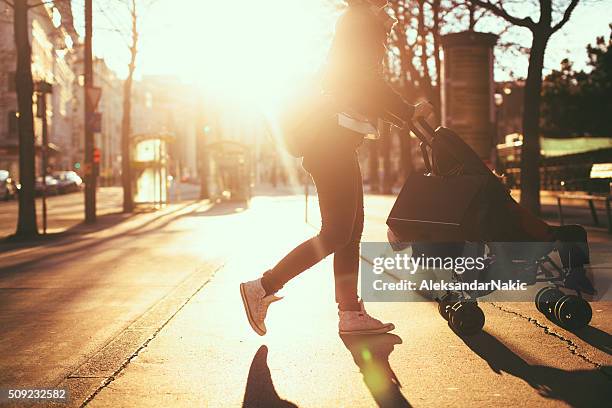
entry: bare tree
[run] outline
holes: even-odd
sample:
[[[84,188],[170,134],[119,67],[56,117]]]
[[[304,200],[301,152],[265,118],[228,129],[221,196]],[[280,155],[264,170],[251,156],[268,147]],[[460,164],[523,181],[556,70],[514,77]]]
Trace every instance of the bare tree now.
[[[35,201],[35,151],[32,101],[33,97],[33,82],[31,66],[31,46],[29,41],[28,6],[28,0],[15,0],[14,7],[14,33],[17,56],[17,60],[15,77],[19,116],[18,128],[19,142],[19,174],[21,186],[18,196],[19,204],[17,229],[15,235],[20,238],[31,238],[38,234],[36,218]]]
[[[413,16],[410,10],[410,6],[409,1],[399,0],[391,2],[391,6],[398,21],[396,25],[392,36],[390,40],[391,46],[398,50],[397,55],[391,55],[387,62],[387,75],[391,80],[396,79],[398,91],[408,100],[414,100],[421,84],[421,75],[414,63],[416,52],[417,41],[408,42],[408,31],[411,29]],[[413,165],[411,155],[411,140],[407,135],[397,131],[400,143],[400,174],[405,177],[409,175],[413,170]],[[391,141],[385,141],[381,147],[383,157],[389,156],[390,152],[386,151],[391,147]],[[391,169],[388,160],[384,169],[385,174],[383,176],[388,182]],[[389,66],[398,61],[399,66],[396,72]],[[390,134],[385,136],[389,138]]]
[[[391,0],[391,7],[398,21],[389,45],[398,52],[395,56],[398,66],[394,73],[399,80],[401,90],[407,98],[414,101],[420,97],[430,100],[438,110],[438,117],[440,108],[441,48],[441,39],[443,30],[448,31],[454,27],[458,27],[462,16],[467,10],[463,7],[459,7],[459,2],[448,0]]]
[[[132,99],[134,76],[140,35],[138,26],[141,10],[150,8],[157,0],[116,0],[119,4],[126,7],[129,18],[129,29],[125,29],[124,25],[115,25],[113,21],[108,17],[102,8],[100,10],[107,18],[120,34],[130,37],[129,43],[126,39],[126,44],[129,50],[130,55],[128,63],[128,72],[123,84],[123,92],[121,136],[122,175],[123,197],[123,211],[128,214],[134,210],[132,183],[131,154],[132,112]]]
[[[529,16],[522,18],[516,17],[507,10],[503,0],[468,0],[473,4],[486,10],[514,25],[527,28],[531,31],[532,37],[531,49],[529,55],[529,63],[524,95],[523,132],[523,142],[521,156],[521,204],[536,214],[540,214],[540,178],[539,174],[540,154],[539,129],[542,74],[545,53],[548,42],[552,35],[563,27],[569,20],[579,0],[570,0],[566,5],[558,22],[553,23],[553,7],[552,0],[538,0],[539,18],[537,22]]]
[[[131,167],[131,148],[130,144],[131,130],[131,111],[133,79],[137,54],[138,36],[138,29],[137,4],[136,0],[131,0],[130,10],[131,24],[131,43],[129,47],[130,53],[130,60],[128,64],[128,74],[123,85],[123,105],[121,135],[122,167],[123,201],[123,211],[127,213],[132,212],[134,207],[133,201]]]
[[[46,3],[38,0],[30,4],[27,0],[17,0],[12,1],[5,0],[6,4],[13,9],[13,22],[14,38],[17,56],[16,61],[15,82],[19,115],[18,120],[19,162],[19,177],[21,186],[18,196],[19,204],[17,226],[15,237],[19,239],[25,239],[32,238],[38,235],[35,204],[35,144],[33,106],[32,108],[34,86],[31,67],[32,57],[32,50],[29,38],[30,25],[28,19],[28,10]]]
[[[388,70],[389,76],[397,82],[399,91],[408,101],[415,102],[421,97],[431,101],[436,109],[438,118],[440,115],[440,99],[441,55],[441,39],[442,29],[454,9],[455,4],[449,0],[391,0],[391,7],[398,21],[390,41],[391,48],[396,51],[391,56],[389,64],[396,66]],[[411,156],[411,139],[400,132],[393,132],[399,135],[401,154],[401,175],[406,176],[414,169]],[[382,148],[386,148],[391,145],[387,143]]]
[[[383,126],[380,130],[380,148],[383,164],[382,194],[391,194],[394,181],[393,178],[394,172],[392,168],[391,155],[390,157],[391,143],[391,137],[390,126]]]

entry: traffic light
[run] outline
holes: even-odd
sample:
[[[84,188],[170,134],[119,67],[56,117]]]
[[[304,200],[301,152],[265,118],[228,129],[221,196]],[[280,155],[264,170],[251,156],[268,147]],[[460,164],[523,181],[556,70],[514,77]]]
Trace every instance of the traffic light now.
[[[93,155],[93,162],[97,164],[100,163],[100,156],[101,158],[100,149],[98,148],[94,148]]]

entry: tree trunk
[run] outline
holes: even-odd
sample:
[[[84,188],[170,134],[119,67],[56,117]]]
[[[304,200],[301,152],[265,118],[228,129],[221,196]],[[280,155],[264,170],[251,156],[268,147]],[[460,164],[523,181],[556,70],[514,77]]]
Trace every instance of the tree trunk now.
[[[540,115],[540,105],[542,81],[542,73],[545,50],[549,36],[546,32],[534,31],[529,62],[528,74],[524,91],[523,136],[523,143],[521,153],[521,196],[520,201],[522,205],[536,215],[540,214],[540,177],[539,173],[540,157],[539,123]]]
[[[131,148],[130,144],[131,130],[131,102],[133,79],[133,75],[135,68],[135,63],[137,52],[138,33],[137,26],[136,1],[132,0],[132,8],[131,12],[132,22],[132,43],[130,49],[130,62],[128,66],[128,75],[124,82],[123,93],[122,130],[122,139],[121,143],[122,157],[122,173],[123,195],[123,212],[128,213],[132,212],[134,208],[132,188],[131,161]]]
[[[474,31],[476,22],[475,14],[476,12],[476,7],[471,1],[468,5],[469,17],[469,22],[468,31]]]
[[[401,182],[403,183],[408,176],[414,171],[414,166],[411,153],[412,149],[412,138],[408,135],[406,131],[397,132],[399,138],[400,144],[400,156],[401,170],[400,174],[402,178]]]
[[[391,158],[391,138],[392,134],[390,131],[390,126],[385,126],[381,128],[380,148],[383,164],[383,170],[382,193],[385,194],[391,194],[394,180],[393,173]]]
[[[368,158],[369,170],[368,178],[370,189],[370,193],[380,193],[379,168],[379,140],[368,140],[369,148],[369,154]],[[381,121],[379,119],[379,126]]]
[[[431,101],[434,105],[436,116],[439,122],[441,118],[441,59],[440,55],[441,51],[440,27],[440,0],[433,0],[432,5],[433,21],[432,34],[433,38],[434,58],[436,73],[436,87],[433,88],[434,97]]]
[[[122,159],[122,174],[123,196],[123,211],[128,213],[133,211],[133,199],[131,173],[131,153],[130,145],[131,123],[131,102],[132,80],[131,74],[129,74],[124,83],[123,92],[122,135],[121,143]]]
[[[34,185],[35,187],[35,151],[32,103],[33,83],[31,68],[31,47],[29,41],[28,5],[26,0],[15,0],[14,5],[14,34],[17,54],[16,77],[16,86],[19,115],[18,129],[19,139],[19,176],[21,188],[18,194],[19,204],[17,229],[15,235],[20,238],[29,238],[34,237],[38,234],[36,218]]]
[[[407,12],[405,9],[403,14],[400,13],[396,3],[392,3],[396,5],[395,10],[398,15],[400,15],[400,20],[396,29],[398,39],[397,43],[400,53],[400,88],[404,97],[410,101],[416,100],[417,88],[417,81],[420,90],[423,81],[421,75],[414,65],[413,60],[415,56],[414,49],[419,48],[417,43],[413,49],[408,45],[406,37],[406,31],[409,27]],[[413,170],[413,165],[410,154],[411,146],[410,141],[403,132],[397,132],[399,138],[400,154],[400,162],[398,172],[398,177],[406,178]],[[385,161],[385,177],[390,179],[391,175],[390,159]],[[388,133],[387,137],[388,141],[385,148],[390,148],[393,135],[393,133]],[[391,184],[397,180],[390,180]],[[387,178],[385,182],[390,182]]]
[[[200,186],[199,197],[201,200],[210,198],[208,183],[208,171],[209,163],[206,149],[206,145],[208,142],[208,135],[206,129],[207,123],[207,119],[204,114],[205,109],[201,101],[197,104],[197,121],[196,119],[197,126],[196,133],[197,141],[196,139],[197,149],[196,155],[198,174],[200,181]]]
[[[417,71],[412,62],[412,58],[413,54],[409,50],[406,37],[406,11],[400,12],[399,7],[399,3],[392,3],[395,12],[398,17],[399,21],[395,29],[397,40],[396,44],[399,50],[400,69],[399,80],[399,84],[402,94],[406,98],[410,98],[414,96],[414,86],[413,81],[418,78]]]
[[[425,23],[425,0],[418,0],[419,9],[418,22],[418,43],[420,47],[420,53],[419,57],[422,71],[421,78],[419,82],[419,87],[421,92],[421,96],[425,97],[428,100],[432,100],[433,95],[431,79],[429,72],[427,49],[427,29]]]

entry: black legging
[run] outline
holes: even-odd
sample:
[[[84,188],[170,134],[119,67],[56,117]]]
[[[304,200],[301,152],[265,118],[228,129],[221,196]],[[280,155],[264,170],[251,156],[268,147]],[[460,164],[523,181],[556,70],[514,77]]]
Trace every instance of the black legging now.
[[[291,279],[317,263],[334,252],[335,297],[340,310],[359,310],[357,292],[359,260],[359,245],[363,229],[364,216],[362,179],[356,150],[345,148],[314,157],[305,157],[303,167],[311,174],[317,190],[322,221],[322,226],[318,235],[300,244],[281,260],[275,267],[264,274],[261,283],[268,294],[278,291]]]

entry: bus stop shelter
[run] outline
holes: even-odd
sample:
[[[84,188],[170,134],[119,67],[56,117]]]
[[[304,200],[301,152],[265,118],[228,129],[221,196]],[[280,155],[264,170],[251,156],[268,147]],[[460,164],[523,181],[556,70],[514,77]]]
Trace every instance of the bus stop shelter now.
[[[219,200],[240,201],[249,201],[251,197],[252,179],[252,168],[251,149],[246,145],[239,142],[228,140],[222,140],[206,145],[206,149],[209,168],[209,178],[211,189],[210,193],[212,197]]]

